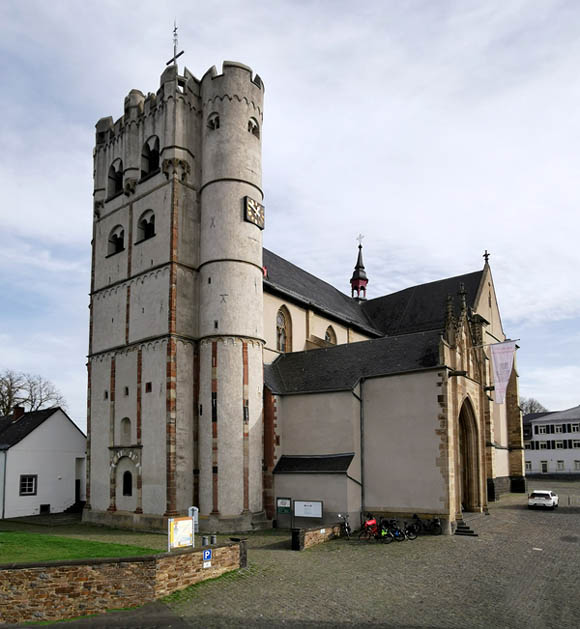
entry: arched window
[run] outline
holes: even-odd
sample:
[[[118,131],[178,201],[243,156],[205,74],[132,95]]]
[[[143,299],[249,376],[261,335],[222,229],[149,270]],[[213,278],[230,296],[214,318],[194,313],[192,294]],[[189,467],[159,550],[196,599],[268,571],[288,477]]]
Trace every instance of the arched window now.
[[[132,496],[133,485],[132,480],[132,475],[130,471],[125,471],[123,474],[123,496]]]
[[[129,418],[126,417],[121,420],[120,425],[120,445],[127,446],[131,444],[131,422]]]
[[[337,339],[336,334],[332,326],[328,326],[328,327],[325,334],[325,340],[326,342],[334,345],[337,343]]]
[[[253,117],[249,119],[248,126],[248,131],[258,138],[260,137],[260,129],[258,121],[254,118]]]
[[[140,241],[146,240],[155,236],[155,216],[152,210],[146,210],[141,216],[138,221],[137,226],[137,242],[142,242]]]
[[[160,154],[159,147],[159,139],[157,136],[153,136],[144,144],[141,157],[141,178],[144,178],[158,171],[159,167]]]
[[[207,121],[207,125],[208,129],[212,130],[216,130],[220,128],[220,118],[218,113],[216,112],[212,112],[208,117]]]
[[[108,255],[113,255],[120,252],[124,250],[124,230],[122,226],[119,225],[111,230],[108,241]]]
[[[281,352],[291,352],[291,321],[290,314],[285,306],[283,306],[278,311],[276,319],[276,349]]]
[[[113,197],[123,191],[123,164],[121,159],[117,159],[110,165],[108,176],[108,188],[107,190],[109,198]]]

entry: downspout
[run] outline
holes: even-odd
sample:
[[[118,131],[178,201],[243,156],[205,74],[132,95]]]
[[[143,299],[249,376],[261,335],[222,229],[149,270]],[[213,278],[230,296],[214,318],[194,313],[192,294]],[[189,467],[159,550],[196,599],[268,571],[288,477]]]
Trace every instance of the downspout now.
[[[364,414],[363,391],[363,386],[364,378],[361,378],[359,382],[359,390],[360,396],[355,393],[353,389],[352,393],[356,399],[357,398],[359,402],[359,418],[360,440],[360,478],[361,480],[359,484],[361,488],[361,525],[362,523],[362,515],[365,511],[365,494],[364,471]]]

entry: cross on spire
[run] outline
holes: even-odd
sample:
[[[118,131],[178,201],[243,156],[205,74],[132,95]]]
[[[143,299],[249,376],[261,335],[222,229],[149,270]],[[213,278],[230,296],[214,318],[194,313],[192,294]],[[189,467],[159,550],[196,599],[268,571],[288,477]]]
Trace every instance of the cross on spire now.
[[[486,249],[483,255],[484,259],[485,259],[485,263],[487,264],[489,260],[490,254]]]
[[[356,239],[359,243],[359,247],[362,247],[362,241],[364,237],[365,236],[359,233],[358,237]]]
[[[173,40],[173,57],[165,64],[168,65],[172,64],[177,66],[176,59],[183,54],[185,54],[183,50],[177,54],[178,40],[178,36],[177,32],[178,28],[174,19]]]

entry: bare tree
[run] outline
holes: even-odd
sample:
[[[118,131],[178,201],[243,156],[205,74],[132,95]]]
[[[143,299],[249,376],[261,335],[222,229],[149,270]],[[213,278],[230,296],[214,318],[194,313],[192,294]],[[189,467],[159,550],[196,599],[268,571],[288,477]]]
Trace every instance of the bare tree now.
[[[520,397],[520,407],[524,415],[534,413],[548,412],[548,409],[544,407],[541,403],[534,398],[530,397],[531,398]]]
[[[66,402],[63,396],[51,382],[38,375],[17,372],[10,370],[0,371],[0,416],[9,415],[12,411],[14,406],[18,405],[24,407],[26,411],[34,411],[53,406],[60,406],[66,409]]]

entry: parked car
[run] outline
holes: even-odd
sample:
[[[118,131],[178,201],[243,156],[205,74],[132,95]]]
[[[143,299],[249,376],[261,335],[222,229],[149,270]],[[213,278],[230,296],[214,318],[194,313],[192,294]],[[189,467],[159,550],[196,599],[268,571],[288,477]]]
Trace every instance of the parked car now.
[[[549,490],[535,490],[529,495],[528,502],[528,507],[530,508],[541,507],[554,509],[558,507],[559,499],[558,495],[554,492]]]

